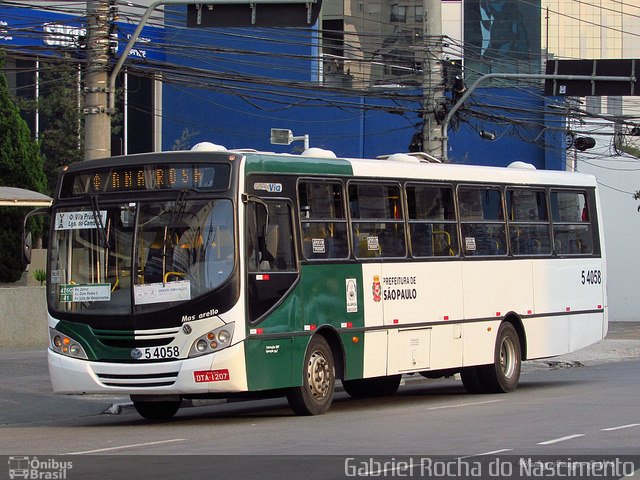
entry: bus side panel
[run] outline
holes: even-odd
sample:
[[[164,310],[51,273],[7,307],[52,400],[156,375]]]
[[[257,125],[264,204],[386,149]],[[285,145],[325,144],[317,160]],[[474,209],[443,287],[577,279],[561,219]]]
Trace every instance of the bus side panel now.
[[[247,351],[248,378],[250,391],[301,385],[304,357],[310,336],[327,327],[338,333],[343,345],[334,345],[337,351],[344,351],[345,358],[346,378],[362,378],[363,356],[366,341],[361,330],[364,325],[364,300],[363,291],[369,286],[363,286],[361,266],[350,264],[318,264],[302,266],[300,279],[284,300],[250,329],[261,329],[261,335],[249,335]],[[353,341],[353,336],[358,337],[357,341]],[[354,286],[356,295],[352,297]]]
[[[563,316],[544,316],[524,319],[523,323],[527,340],[527,359],[529,360],[554,356],[563,354],[568,352],[569,345],[570,317],[568,314]]]
[[[292,332],[296,330],[297,320],[302,314],[302,303],[299,289],[295,287],[288,293],[286,298],[254,325],[248,325],[245,353],[247,372],[248,390],[254,391],[285,387],[290,386],[293,381],[292,365],[297,361],[294,352]],[[250,334],[260,328],[260,334]]]
[[[362,264],[363,298],[364,316],[363,323],[366,328],[384,327],[384,322],[382,304],[382,280],[381,265],[377,263]],[[363,370],[360,375],[352,378],[360,378],[375,377],[387,375],[388,339],[388,333],[386,329],[366,331],[365,336],[363,359]]]
[[[464,324],[464,366],[493,363],[495,338],[499,324],[507,313],[514,312],[520,315],[526,315],[533,310],[534,300],[531,260],[513,260],[477,261],[472,260],[463,262],[464,319],[476,321]]]
[[[418,262],[397,264],[393,263],[382,263],[382,301],[384,312],[384,324],[398,329],[389,330],[389,345],[388,374],[412,371],[433,370],[459,367],[462,363],[463,347],[461,333],[461,325],[454,322],[463,318],[462,298],[462,278],[461,262],[457,261]],[[405,333],[407,328],[437,321],[439,325],[430,326],[428,332]],[[419,349],[414,352],[414,347]]]
[[[291,386],[292,380],[293,338],[274,338],[265,340],[257,339],[253,339],[247,340],[246,345],[247,370],[249,386],[249,390],[253,391],[258,390],[264,390]]]
[[[539,260],[534,263],[535,314],[543,316],[525,322],[529,339],[528,358],[537,358],[564,354],[585,347],[602,339],[606,328],[606,317],[604,313],[604,297],[603,288],[604,274],[601,258],[574,258],[570,259]],[[536,337],[529,338],[529,332]]]

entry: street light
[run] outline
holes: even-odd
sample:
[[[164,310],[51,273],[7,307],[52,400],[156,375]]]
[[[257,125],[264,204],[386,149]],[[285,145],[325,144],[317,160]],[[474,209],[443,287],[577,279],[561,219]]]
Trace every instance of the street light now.
[[[270,143],[280,145],[290,145],[293,141],[297,141],[304,140],[304,150],[309,149],[309,135],[305,134],[302,136],[294,136],[292,131],[287,129],[280,129],[272,128],[270,132]]]

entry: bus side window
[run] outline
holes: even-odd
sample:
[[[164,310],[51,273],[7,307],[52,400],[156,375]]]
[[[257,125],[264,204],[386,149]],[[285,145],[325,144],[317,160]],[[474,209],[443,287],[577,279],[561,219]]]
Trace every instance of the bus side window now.
[[[515,256],[534,255],[551,255],[550,227],[546,201],[546,191],[540,190],[517,188],[508,188],[507,193],[507,207],[509,222],[510,252]]]
[[[246,241],[248,270],[252,272],[259,271],[290,271],[295,270],[295,266],[293,250],[293,240],[291,222],[292,217],[290,206],[286,202],[272,201],[266,202],[268,210],[261,204],[253,203],[247,206],[247,237]]]
[[[346,213],[343,200],[344,196],[342,185],[339,181],[315,180],[304,180],[298,184],[298,200],[300,207],[300,230],[302,242],[302,252],[305,259],[312,260],[320,260],[343,259],[347,258],[349,254]]]
[[[411,184],[406,187],[411,250],[413,257],[449,257],[458,255],[458,239],[453,190],[449,185]]]
[[[589,213],[586,194],[582,192],[568,191],[552,191],[550,195],[553,225],[554,249],[557,255],[585,255],[593,253],[593,235],[589,217]]]
[[[348,190],[355,258],[400,257],[406,256],[406,247],[402,206],[399,185],[365,182],[354,182],[349,184]]]
[[[501,256],[507,254],[505,218],[503,214],[502,197],[500,189],[493,187],[464,187],[458,188],[458,198],[460,214],[462,238],[465,256]]]

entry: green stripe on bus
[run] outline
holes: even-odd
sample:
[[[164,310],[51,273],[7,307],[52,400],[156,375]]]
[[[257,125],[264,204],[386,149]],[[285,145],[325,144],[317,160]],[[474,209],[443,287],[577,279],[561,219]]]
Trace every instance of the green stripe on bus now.
[[[106,340],[113,339],[132,342],[135,339],[134,332],[99,330],[93,330],[90,326],[62,320],[56,325],[55,329],[64,334],[72,338],[81,344],[87,354],[89,360],[111,361],[126,360],[131,360],[131,347],[111,347],[103,344],[100,340],[101,338]]]
[[[364,335],[355,329],[364,327],[364,289],[361,264],[319,264],[303,266],[300,280],[282,303],[257,325],[248,327],[248,333],[254,328],[260,328],[261,335],[249,336],[246,346],[246,357],[248,384],[250,390],[264,390],[301,384],[304,355],[310,336],[314,334],[325,335],[333,346],[336,355],[343,355],[344,375],[347,379],[362,378],[364,351]],[[356,311],[347,312],[347,280],[355,280],[357,287]]]
[[[323,158],[320,159],[295,156],[282,156],[259,154],[247,154],[245,173],[285,173],[289,174],[328,175],[353,175],[352,165],[349,161],[341,159]]]

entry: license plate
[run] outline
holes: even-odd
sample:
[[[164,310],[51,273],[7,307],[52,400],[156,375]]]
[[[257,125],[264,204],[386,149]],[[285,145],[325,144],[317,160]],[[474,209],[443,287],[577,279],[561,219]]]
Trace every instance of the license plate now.
[[[195,371],[194,374],[194,379],[196,383],[213,382],[222,381],[226,381],[230,380],[230,377],[228,369],[221,369],[217,370]]]
[[[132,358],[138,360],[152,360],[165,359],[178,358],[180,354],[180,350],[178,346],[164,346],[162,347],[155,347],[137,348],[132,350],[131,355]]]

